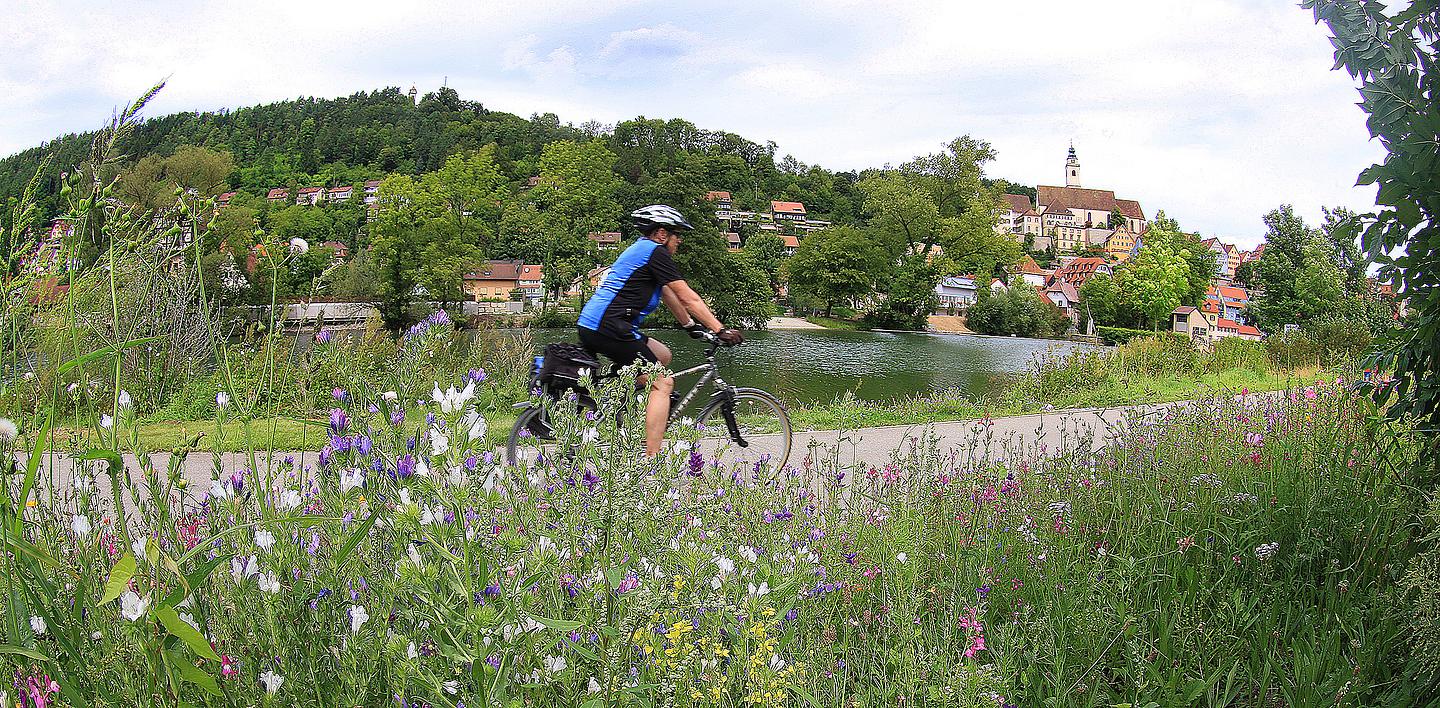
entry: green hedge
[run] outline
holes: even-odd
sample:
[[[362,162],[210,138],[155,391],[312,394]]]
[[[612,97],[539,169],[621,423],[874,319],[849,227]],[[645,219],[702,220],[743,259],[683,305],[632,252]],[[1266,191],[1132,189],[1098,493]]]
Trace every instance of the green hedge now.
[[[1108,344],[1117,345],[1124,344],[1138,337],[1150,336],[1156,334],[1154,331],[1106,326],[1096,326],[1096,333],[1105,340]]]

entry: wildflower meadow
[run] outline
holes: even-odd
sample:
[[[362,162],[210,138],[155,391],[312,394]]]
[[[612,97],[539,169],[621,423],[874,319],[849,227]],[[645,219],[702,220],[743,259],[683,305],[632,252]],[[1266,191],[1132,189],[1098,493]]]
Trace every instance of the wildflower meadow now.
[[[386,391],[334,391],[328,443],[313,466],[257,453],[257,465],[196,486],[142,452],[131,464],[119,455],[129,422],[123,405],[111,414],[114,447],[86,452],[47,449],[45,430],[4,430],[5,644],[0,649],[8,705],[556,705],[1225,705],[1369,705],[1395,688],[1397,623],[1390,610],[1410,508],[1391,471],[1405,460],[1405,445],[1384,442],[1370,404],[1333,381],[1274,396],[1227,396],[1128,421],[1104,443],[1075,434],[1059,450],[992,436],[980,422],[968,447],[944,449],[922,434],[881,467],[844,465],[839,450],[814,449],[785,469],[719,467],[682,437],[656,460],[642,456],[639,428],[557,410],[558,447],[520,466],[505,466],[486,440],[479,371],[411,401]],[[54,461],[61,451],[85,461],[63,480]],[[601,401],[623,399],[623,378]]]

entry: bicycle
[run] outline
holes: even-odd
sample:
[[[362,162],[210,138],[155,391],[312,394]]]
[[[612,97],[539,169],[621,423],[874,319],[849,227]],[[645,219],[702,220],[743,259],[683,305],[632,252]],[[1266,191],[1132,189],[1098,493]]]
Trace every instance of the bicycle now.
[[[688,419],[680,415],[707,384],[713,384],[714,390],[693,421],[700,434],[698,445],[701,453],[728,469],[740,464],[768,463],[774,470],[782,469],[788,461],[793,441],[791,424],[784,406],[776,396],[760,389],[731,386],[720,377],[715,355],[724,344],[712,333],[700,332],[697,337],[708,342],[704,363],[672,374],[676,380],[698,374],[699,378],[683,397],[673,392],[667,432],[679,421]],[[512,465],[516,465],[537,442],[541,445],[552,439],[545,402],[533,399],[513,405],[520,411],[507,442],[507,460]],[[543,389],[537,380],[532,380],[531,390]],[[620,415],[621,424],[629,406],[623,406]],[[614,371],[596,380],[616,377]]]

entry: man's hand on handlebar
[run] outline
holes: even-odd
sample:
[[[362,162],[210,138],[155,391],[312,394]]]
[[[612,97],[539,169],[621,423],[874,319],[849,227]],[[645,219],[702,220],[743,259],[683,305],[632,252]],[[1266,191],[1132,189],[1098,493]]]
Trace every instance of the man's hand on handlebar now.
[[[744,335],[737,329],[726,328],[719,331],[716,336],[722,343],[728,346],[736,346],[744,343]]]
[[[692,339],[704,339],[708,333],[708,331],[705,326],[697,322],[692,321],[691,323],[683,327]]]

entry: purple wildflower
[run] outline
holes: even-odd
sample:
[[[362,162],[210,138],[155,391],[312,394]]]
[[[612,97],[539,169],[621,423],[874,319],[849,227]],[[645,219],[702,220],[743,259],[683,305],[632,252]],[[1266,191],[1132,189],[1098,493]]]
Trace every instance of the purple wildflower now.
[[[339,435],[343,433],[348,425],[348,416],[343,409],[335,408],[330,412],[330,426],[331,430],[334,434]]]
[[[343,403],[347,401],[349,397],[347,392],[343,389],[338,387],[332,390],[332,397],[337,401]]]
[[[333,335],[327,330],[321,330],[315,334],[315,339],[317,343],[326,344],[332,341]]]
[[[398,477],[402,479],[407,479],[414,476],[415,470],[415,460],[412,455],[406,454],[397,460],[397,467],[396,472]]]

